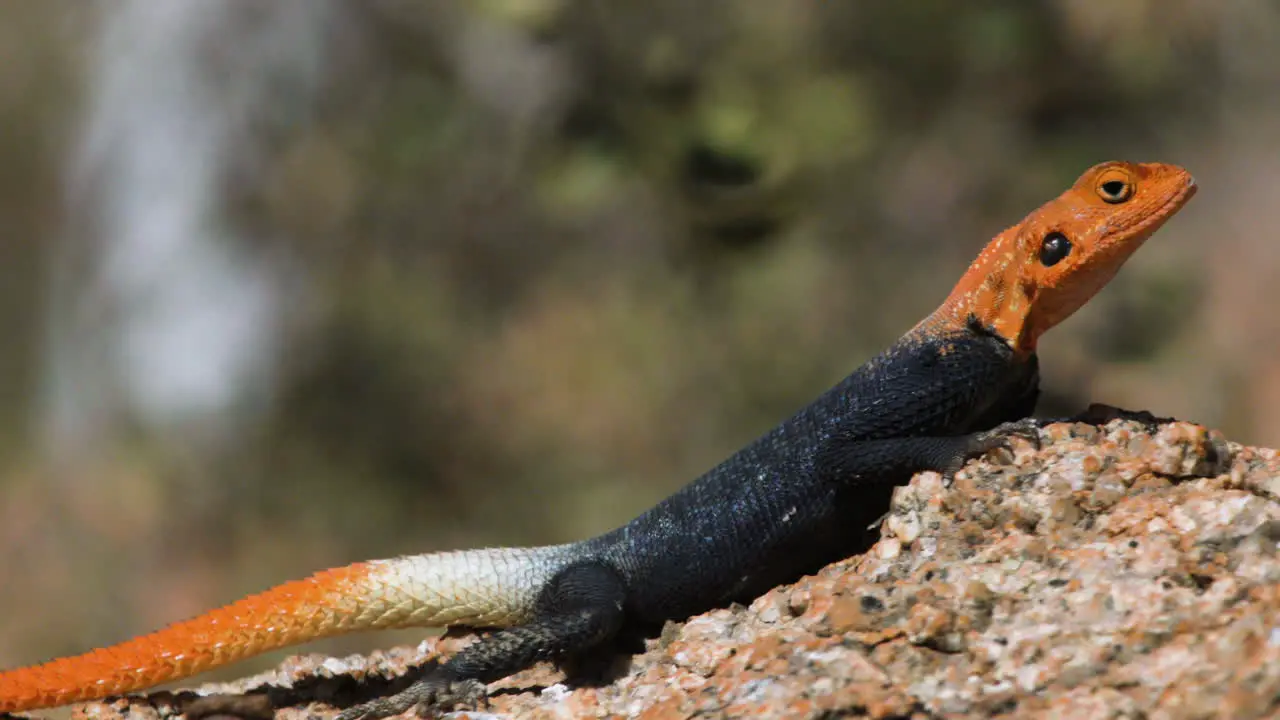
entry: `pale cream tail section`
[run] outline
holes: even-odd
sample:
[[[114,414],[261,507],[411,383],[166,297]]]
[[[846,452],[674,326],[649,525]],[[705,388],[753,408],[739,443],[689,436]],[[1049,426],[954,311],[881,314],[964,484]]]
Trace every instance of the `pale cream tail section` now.
[[[571,545],[533,548],[496,548],[411,556],[368,563],[365,581],[379,598],[377,606],[369,605],[359,610],[359,620],[367,627],[441,627],[455,624],[473,627],[505,627],[528,621],[539,593],[553,574],[561,568]]]

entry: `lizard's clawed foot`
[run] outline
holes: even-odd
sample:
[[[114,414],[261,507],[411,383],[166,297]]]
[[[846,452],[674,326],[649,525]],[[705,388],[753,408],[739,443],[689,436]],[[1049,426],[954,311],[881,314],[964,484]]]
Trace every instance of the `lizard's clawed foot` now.
[[[1003,450],[1013,454],[1013,438],[1019,438],[1028,442],[1038,450],[1041,446],[1039,431],[1041,422],[1033,418],[1025,418],[1020,420],[1004,423],[986,431],[975,433],[970,436],[963,452],[956,457],[947,469],[947,474],[953,474],[962,468],[967,461],[980,457],[993,450]]]
[[[429,677],[415,683],[399,693],[351,707],[339,714],[335,720],[375,720],[401,714],[411,709],[420,717],[433,717],[438,711],[460,705],[471,707],[487,705],[487,692],[485,684],[474,679],[462,680],[452,680],[442,677]]]

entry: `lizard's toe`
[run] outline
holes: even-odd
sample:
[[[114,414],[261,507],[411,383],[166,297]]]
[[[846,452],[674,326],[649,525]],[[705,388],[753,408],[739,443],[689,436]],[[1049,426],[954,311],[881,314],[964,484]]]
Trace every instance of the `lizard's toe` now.
[[[1038,419],[1028,417],[1015,421],[1004,423],[983,434],[994,436],[995,446],[1012,450],[1011,439],[1019,438],[1029,443],[1038,451],[1041,447],[1041,437],[1040,432],[1042,424]]]
[[[485,684],[475,680],[451,681],[443,676],[424,678],[398,693],[354,706],[339,714],[335,720],[374,720],[402,714],[412,709],[418,717],[426,718],[436,717],[442,709],[458,706],[476,706],[487,703],[487,693]]]
[[[437,690],[428,710],[437,710],[441,708],[458,706],[477,707],[489,705],[486,684],[474,679],[466,679],[452,682]],[[421,703],[418,707],[424,707]]]
[[[953,473],[961,468],[969,460],[981,457],[994,450],[1003,450],[1011,454],[1014,450],[1013,438],[1019,438],[1029,443],[1038,450],[1041,446],[1040,435],[1040,422],[1033,418],[1025,418],[1017,421],[1007,422],[988,430],[971,435],[963,453],[955,458],[949,470]]]

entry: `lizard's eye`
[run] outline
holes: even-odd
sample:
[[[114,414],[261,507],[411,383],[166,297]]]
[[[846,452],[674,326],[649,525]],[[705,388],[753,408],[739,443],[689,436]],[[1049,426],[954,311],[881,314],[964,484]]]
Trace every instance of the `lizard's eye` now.
[[[1039,255],[1040,262],[1046,267],[1051,267],[1067,257],[1071,253],[1072,245],[1068,238],[1060,232],[1055,231],[1047,234],[1043,239]]]
[[[1122,169],[1112,169],[1103,173],[1098,179],[1096,186],[1096,193],[1106,202],[1112,204],[1123,203],[1132,197],[1134,190],[1134,185],[1129,174]]]

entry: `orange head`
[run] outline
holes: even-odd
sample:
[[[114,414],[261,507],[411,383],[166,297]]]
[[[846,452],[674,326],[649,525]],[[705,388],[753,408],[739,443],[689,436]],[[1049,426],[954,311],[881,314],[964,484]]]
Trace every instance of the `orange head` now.
[[[1017,353],[1033,353],[1039,336],[1079,309],[1114,276],[1131,254],[1196,192],[1195,180],[1185,169],[1171,164],[1115,162],[1098,164],[1085,172],[1071,188],[992,240],[970,267],[942,306],[924,324],[958,326],[975,320],[1007,340]]]

